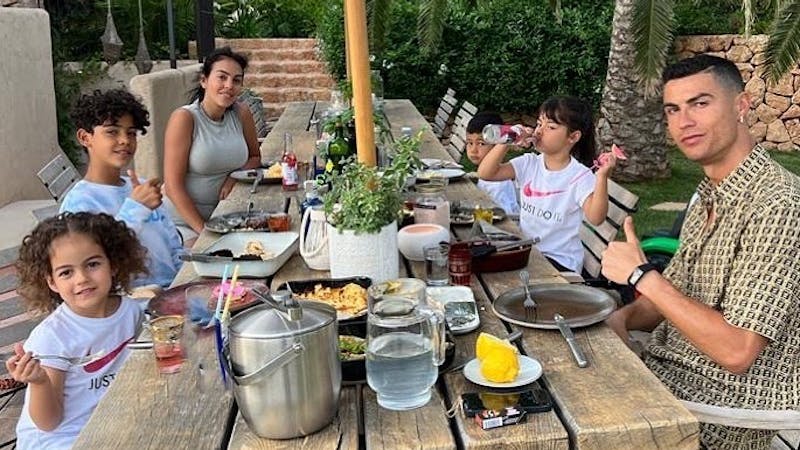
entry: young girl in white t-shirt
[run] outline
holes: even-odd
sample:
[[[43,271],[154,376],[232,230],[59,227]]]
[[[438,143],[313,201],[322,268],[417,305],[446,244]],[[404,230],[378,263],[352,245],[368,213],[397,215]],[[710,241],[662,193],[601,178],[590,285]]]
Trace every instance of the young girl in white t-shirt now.
[[[540,154],[527,153],[504,163],[504,158],[508,150],[508,144],[495,144],[480,164],[478,174],[481,179],[495,181],[514,179],[520,188],[520,225],[526,238],[540,237],[537,247],[557,269],[580,273],[583,265],[583,252],[579,231],[583,218],[595,225],[601,224],[607,215],[608,205],[607,180],[616,160],[612,153],[601,154],[598,171],[593,174],[588,166],[592,165],[595,154],[595,143],[591,108],[579,98],[558,95],[547,100],[540,106],[536,129],[525,128],[516,141],[517,146],[534,144]]]
[[[31,333],[24,345],[15,344],[14,355],[6,361],[7,370],[15,380],[28,384],[22,413],[16,429],[18,449],[67,448],[71,446],[128,355],[127,343],[137,335],[143,316],[143,309],[137,301],[121,296],[135,276],[145,271],[145,251],[132,231],[109,215],[85,213],[65,213],[40,223],[22,242],[17,265],[20,282],[18,292],[25,298],[30,310],[49,314]],[[85,365],[71,365],[61,359],[39,358],[36,355],[59,355],[67,357],[79,357],[96,354],[103,355]]]

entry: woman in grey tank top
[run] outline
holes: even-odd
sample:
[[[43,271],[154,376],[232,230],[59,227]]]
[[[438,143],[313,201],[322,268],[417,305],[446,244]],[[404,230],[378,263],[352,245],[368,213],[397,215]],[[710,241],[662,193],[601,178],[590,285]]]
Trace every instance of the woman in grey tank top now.
[[[235,103],[242,89],[244,72],[248,59],[226,47],[214,50],[206,59],[200,74],[200,85],[194,95],[192,103],[175,110],[170,117],[165,134],[164,163],[164,174],[166,194],[169,200],[166,205],[176,224],[190,227],[197,233],[201,232],[205,222],[221,200],[227,197],[236,182],[228,175],[237,169],[260,167],[260,154],[254,120],[248,107]]]

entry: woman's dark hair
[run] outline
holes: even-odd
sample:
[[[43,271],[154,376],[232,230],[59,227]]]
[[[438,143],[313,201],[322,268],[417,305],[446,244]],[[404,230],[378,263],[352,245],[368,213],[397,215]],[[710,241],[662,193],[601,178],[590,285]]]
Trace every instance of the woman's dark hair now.
[[[226,58],[231,59],[237,63],[241,68],[244,73],[248,65],[248,59],[242,54],[235,52],[229,47],[225,46],[214,50],[206,57],[200,72],[198,76],[207,78],[210,76],[213,66],[216,62]],[[190,103],[192,103],[197,100],[202,101],[205,94],[205,90],[198,81],[198,86],[193,90]]]
[[[568,132],[581,131],[581,139],[574,144],[571,153],[577,160],[588,167],[592,165],[596,154],[596,148],[593,115],[590,106],[584,101],[578,98],[570,96],[555,96],[546,100],[539,108],[539,115],[543,114],[550,120],[567,127]]]
[[[63,300],[59,294],[50,290],[47,281],[52,275],[51,257],[52,251],[51,246],[53,241],[68,234],[84,234],[92,239],[103,248],[113,271],[112,290],[127,291],[136,275],[148,272],[145,264],[146,250],[140,244],[134,232],[123,223],[106,214],[96,214],[84,212],[72,213],[67,212],[43,221],[28,235],[23,239],[16,267],[20,279],[18,291],[26,301],[29,310],[41,314],[46,314],[54,310]]]
[[[133,127],[146,135],[146,127],[150,125],[148,111],[134,95],[123,89],[115,89],[102,92],[97,89],[91,94],[81,96],[70,111],[70,117],[77,128],[93,133],[95,127],[103,125],[108,122],[115,122],[127,113],[133,118]]]

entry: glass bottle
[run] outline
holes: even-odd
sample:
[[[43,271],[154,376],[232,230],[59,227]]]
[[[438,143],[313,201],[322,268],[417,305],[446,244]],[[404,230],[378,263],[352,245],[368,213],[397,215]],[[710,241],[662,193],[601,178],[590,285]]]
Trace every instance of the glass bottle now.
[[[444,182],[436,182],[432,180],[430,184],[418,185],[416,188],[418,195],[414,204],[414,215],[415,223],[432,223],[440,225],[449,230],[450,220],[450,203],[447,199],[444,192],[445,186]]]
[[[384,99],[384,85],[380,70],[371,70],[371,80],[372,100],[373,110],[379,111],[383,109]]]
[[[292,135],[288,132],[284,134],[284,149],[281,163],[282,171],[282,187],[284,191],[294,191],[298,189],[299,178],[298,175],[297,159],[293,149],[293,144]]]
[[[341,160],[347,157],[350,151],[348,143],[344,136],[344,127],[338,124],[335,128],[333,137],[328,144],[327,154],[326,173],[334,172],[334,170],[338,172],[340,168]]]
[[[487,124],[482,131],[482,136],[485,143],[490,144],[506,144],[515,142],[520,134],[522,133],[522,125],[507,125]]]

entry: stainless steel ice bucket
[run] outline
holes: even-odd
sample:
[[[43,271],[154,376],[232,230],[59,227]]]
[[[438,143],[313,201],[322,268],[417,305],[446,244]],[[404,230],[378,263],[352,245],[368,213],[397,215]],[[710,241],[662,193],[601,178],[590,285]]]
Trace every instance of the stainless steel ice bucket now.
[[[339,357],[336,311],[328,305],[309,301],[299,301],[287,305],[260,305],[243,312],[231,320],[229,340],[229,359],[234,381],[234,396],[245,420],[253,432],[262,437],[277,439],[287,439],[310,434],[328,425],[337,413],[341,383],[341,368]]]

